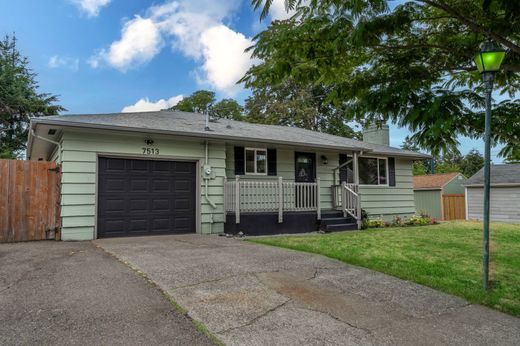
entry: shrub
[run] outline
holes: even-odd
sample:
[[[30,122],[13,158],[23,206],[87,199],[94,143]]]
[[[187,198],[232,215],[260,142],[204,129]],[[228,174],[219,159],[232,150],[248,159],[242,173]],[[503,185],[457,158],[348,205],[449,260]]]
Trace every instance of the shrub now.
[[[429,225],[434,224],[432,219],[428,216],[420,215],[414,215],[408,219],[406,223],[408,225],[414,226],[418,226]]]
[[[387,226],[387,224],[383,219],[379,218],[377,219],[368,220],[368,222],[367,226],[370,228],[382,228]]]
[[[393,220],[391,224],[391,226],[396,227],[400,227],[405,225],[405,221],[399,216],[394,216]]]

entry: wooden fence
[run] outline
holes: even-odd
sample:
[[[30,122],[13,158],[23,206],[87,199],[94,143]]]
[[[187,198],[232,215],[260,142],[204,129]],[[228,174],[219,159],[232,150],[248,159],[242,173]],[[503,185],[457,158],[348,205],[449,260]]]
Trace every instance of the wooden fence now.
[[[465,194],[446,194],[442,196],[443,202],[443,220],[461,220],[465,219]]]
[[[60,177],[59,166],[54,162],[45,162],[14,160],[0,160],[0,242],[10,242],[27,241],[59,238],[60,222]]]

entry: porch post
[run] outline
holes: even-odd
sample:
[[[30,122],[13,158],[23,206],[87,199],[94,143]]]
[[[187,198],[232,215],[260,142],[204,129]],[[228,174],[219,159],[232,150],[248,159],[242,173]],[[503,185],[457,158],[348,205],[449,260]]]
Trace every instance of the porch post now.
[[[347,218],[347,211],[346,213],[347,207],[347,196],[346,187],[346,183],[344,180],[341,185],[341,207],[345,218],[346,216]]]
[[[316,180],[316,197],[317,215],[317,220],[321,220],[321,213],[320,188],[320,179],[319,176]]]
[[[361,229],[361,196],[359,186],[359,170],[358,157],[358,153],[354,151],[353,158],[353,170],[354,178],[355,190],[358,195],[356,198],[356,213],[357,219],[358,229]]]
[[[235,218],[236,224],[239,224],[240,222],[240,176],[237,175],[235,178]]]
[[[358,152],[354,152],[353,155],[353,170],[354,180],[354,184],[358,186],[359,184],[359,175],[358,156]]]
[[[283,180],[282,176],[279,176],[278,179],[278,223],[282,223],[283,221]]]

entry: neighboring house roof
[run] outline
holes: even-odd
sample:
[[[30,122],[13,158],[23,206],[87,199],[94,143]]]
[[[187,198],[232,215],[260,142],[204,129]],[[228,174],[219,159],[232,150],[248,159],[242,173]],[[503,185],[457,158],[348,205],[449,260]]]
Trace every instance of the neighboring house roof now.
[[[154,112],[99,114],[53,116],[36,118],[31,119],[31,126],[42,124],[71,127],[77,127],[171,134],[185,136],[255,142],[262,142],[341,150],[358,150],[377,154],[390,155],[420,159],[429,158],[429,155],[383,145],[372,144],[357,140],[294,127],[258,124],[224,119],[220,119],[209,122],[210,131],[205,131],[205,116],[197,113],[160,111]],[[30,136],[28,146],[29,155],[32,142],[32,138]]]
[[[520,185],[520,164],[499,164],[497,165],[491,165],[491,185]],[[484,169],[482,168],[465,182],[464,186],[483,186],[484,182]]]
[[[462,174],[455,172],[453,173],[433,174],[425,175],[413,176],[413,186],[414,190],[428,190],[441,189],[448,183],[456,177]]]

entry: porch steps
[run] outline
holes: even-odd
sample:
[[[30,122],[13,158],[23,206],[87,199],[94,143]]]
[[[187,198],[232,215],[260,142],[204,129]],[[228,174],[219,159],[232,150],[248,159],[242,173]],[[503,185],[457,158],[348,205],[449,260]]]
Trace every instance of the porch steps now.
[[[320,230],[326,232],[343,231],[356,230],[358,229],[356,220],[351,217],[344,217],[342,212],[338,211],[333,211],[331,212],[326,212],[322,213],[322,218],[319,226]]]

